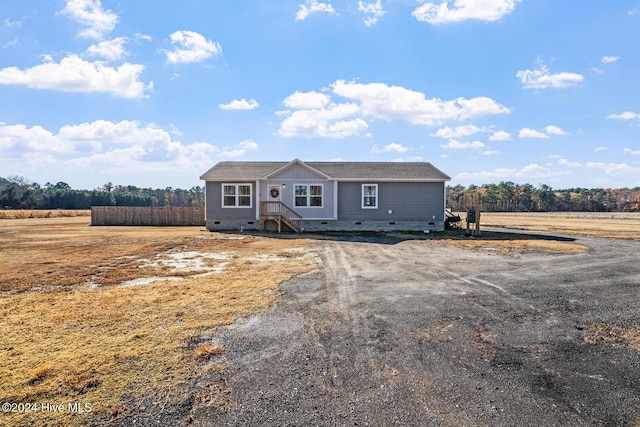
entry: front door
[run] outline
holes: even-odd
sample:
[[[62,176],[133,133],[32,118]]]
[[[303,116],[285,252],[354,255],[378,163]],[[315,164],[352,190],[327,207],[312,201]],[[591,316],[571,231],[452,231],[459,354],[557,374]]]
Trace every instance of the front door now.
[[[277,202],[281,201],[281,187],[278,185],[268,185],[268,201],[273,202]],[[276,204],[271,204],[271,203],[267,205],[268,207],[268,212],[278,212],[280,207]]]

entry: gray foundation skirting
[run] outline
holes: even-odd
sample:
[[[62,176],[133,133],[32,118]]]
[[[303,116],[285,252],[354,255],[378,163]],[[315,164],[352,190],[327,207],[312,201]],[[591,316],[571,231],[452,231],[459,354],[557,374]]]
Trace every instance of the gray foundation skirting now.
[[[375,221],[337,220],[303,220],[303,227],[305,232],[338,231],[422,231],[426,230],[435,231],[444,231],[444,221],[430,220],[432,221]],[[206,227],[211,231],[227,231],[258,230],[260,221],[258,220],[206,220]],[[271,224],[267,223],[265,228],[273,232]]]

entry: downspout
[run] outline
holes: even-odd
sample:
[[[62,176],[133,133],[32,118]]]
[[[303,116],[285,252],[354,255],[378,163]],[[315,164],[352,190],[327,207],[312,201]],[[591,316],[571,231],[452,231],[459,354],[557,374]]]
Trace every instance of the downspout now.
[[[260,180],[256,180],[255,184],[256,186],[256,220],[259,220],[260,218]]]
[[[338,181],[334,179],[334,195],[333,193],[334,199],[334,204],[333,202],[334,208],[334,212],[333,214],[334,220],[338,220]]]
[[[446,207],[447,209],[446,202],[446,184],[445,186],[446,181],[444,181],[442,182],[443,188],[443,194],[444,198],[443,203],[443,210],[442,215],[443,213],[442,221],[446,221]]]
[[[203,188],[204,196],[204,211],[205,227],[208,218],[207,207],[207,197],[208,185],[208,181],[205,180],[204,183],[204,190]]]

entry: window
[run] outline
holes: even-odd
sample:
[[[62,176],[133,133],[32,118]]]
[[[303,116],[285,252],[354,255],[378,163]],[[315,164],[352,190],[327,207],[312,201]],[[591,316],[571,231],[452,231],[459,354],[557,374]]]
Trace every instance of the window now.
[[[295,185],[295,206],[298,207],[302,207],[307,206],[308,187],[305,185]]]
[[[294,185],[295,201],[295,206],[298,207],[323,207],[323,185]]]
[[[252,199],[251,194],[252,188],[251,184],[223,184],[223,207],[251,207],[252,203]]]
[[[322,207],[323,204],[322,201],[323,194],[322,193],[323,187],[319,185],[311,185],[310,188],[310,206],[315,207]]]
[[[238,185],[238,201],[237,205],[243,207],[251,207],[251,185]]]
[[[378,184],[362,184],[362,209],[378,209]]]

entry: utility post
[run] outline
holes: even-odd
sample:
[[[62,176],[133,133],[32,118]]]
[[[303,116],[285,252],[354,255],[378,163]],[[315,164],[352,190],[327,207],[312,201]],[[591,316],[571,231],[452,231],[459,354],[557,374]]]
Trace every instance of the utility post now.
[[[466,236],[479,237],[481,236],[480,225],[480,217],[481,213],[479,209],[476,209],[473,205],[471,208],[467,208],[466,219]],[[473,227],[470,225],[473,224]]]

